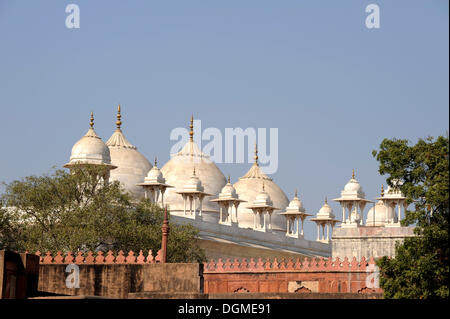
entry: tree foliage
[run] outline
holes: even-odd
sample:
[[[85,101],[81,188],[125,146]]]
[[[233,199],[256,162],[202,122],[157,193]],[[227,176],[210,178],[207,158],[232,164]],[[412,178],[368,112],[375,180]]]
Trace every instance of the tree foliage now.
[[[393,188],[393,180],[399,180],[401,184],[400,188],[407,198],[408,203],[413,204],[414,210],[407,210],[402,221],[403,226],[414,224],[417,237],[409,238],[396,247],[396,257],[391,259],[384,257],[377,262],[381,272],[380,283],[386,298],[448,298],[449,294],[449,266],[448,221],[449,215],[449,135],[436,138],[429,137],[425,139],[420,139],[416,144],[411,146],[407,140],[399,139],[383,139],[379,151],[373,151],[373,155],[380,164],[379,173],[388,175],[387,182]]]
[[[0,198],[3,204],[0,210],[0,248],[22,251],[53,251],[71,252],[91,250],[136,251],[140,250],[157,252],[161,246],[161,229],[163,218],[163,209],[145,200],[135,202],[120,186],[118,182],[104,183],[102,177],[105,173],[101,167],[81,166],[68,173],[62,170],[54,170],[50,175],[36,176],[29,176],[5,185],[5,191]],[[204,261],[204,251],[197,244],[198,231],[190,225],[178,225],[170,224],[170,231],[168,243],[168,262]]]

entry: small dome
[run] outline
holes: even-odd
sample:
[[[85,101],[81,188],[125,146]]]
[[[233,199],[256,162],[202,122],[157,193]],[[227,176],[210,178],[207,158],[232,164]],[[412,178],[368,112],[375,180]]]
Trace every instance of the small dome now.
[[[344,191],[349,192],[360,192],[362,191],[362,187],[361,186],[356,179],[353,178],[345,185],[344,190]]]
[[[238,196],[235,189],[231,183],[229,178],[228,180],[228,183],[223,187],[219,195],[220,200],[221,199],[230,198],[237,199],[238,197]]]
[[[384,225],[386,221],[387,208],[384,204],[383,201],[380,200],[376,203],[375,207],[370,208],[367,214],[366,222],[366,226],[384,226]],[[392,212],[389,212],[389,214],[388,218],[393,218],[393,216]]]
[[[148,173],[144,180],[144,182],[157,183],[161,184],[165,184],[165,179],[161,171],[157,166],[155,160],[155,164]]]
[[[265,190],[264,184],[263,183],[263,188],[261,192],[259,192],[255,199],[254,204],[262,204],[270,206],[274,205],[273,204],[269,195]]]
[[[323,206],[322,206],[317,215],[317,218],[320,219],[334,219],[335,217],[332,209],[327,202],[326,200]]]
[[[305,212],[305,207],[304,209],[302,201],[298,198],[298,196],[297,191],[296,190],[294,198],[292,200],[289,204],[287,208],[287,211],[293,210],[301,212]]]
[[[183,189],[186,191],[199,191],[203,192],[204,188],[202,185],[201,181],[198,176],[197,178],[195,171],[195,167],[192,175],[189,179],[187,183],[185,184]]]
[[[110,180],[112,181],[116,180],[120,182],[126,191],[130,193],[133,197],[138,198],[144,196],[144,190],[141,186],[137,186],[137,184],[142,183],[147,174],[152,167],[152,166],[145,156],[140,153],[135,146],[130,143],[125,137],[120,127],[121,123],[120,118],[120,104],[119,107],[118,114],[117,129],[106,143],[109,149],[111,156],[111,162],[118,167],[111,172]]]
[[[94,124],[93,113],[91,113],[91,126],[86,134],[77,142],[76,142],[72,148],[72,150],[69,163],[63,166],[68,167],[78,164],[107,165],[112,166],[111,163],[110,151],[106,145],[96,133],[93,128]]]

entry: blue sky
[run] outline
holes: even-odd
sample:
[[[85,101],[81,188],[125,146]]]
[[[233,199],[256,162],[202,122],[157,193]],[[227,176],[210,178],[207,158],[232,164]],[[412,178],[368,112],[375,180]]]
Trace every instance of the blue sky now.
[[[116,104],[122,104],[123,130],[127,137],[150,161],[158,155],[160,166],[168,160],[172,142],[168,137],[173,128],[188,125],[191,114],[202,121],[202,127],[231,128],[279,128],[279,169],[273,177],[291,199],[297,187],[308,213],[317,213],[325,196],[335,199],[349,178],[353,167],[369,199],[376,197],[385,178],[378,174],[378,164],[370,154],[384,138],[405,138],[415,142],[417,138],[445,134],[449,127],[448,1],[312,1],[195,0],[173,1],[0,1],[0,111],[1,117],[0,180],[8,182],[27,175],[47,173],[55,165],[59,167],[68,161],[72,145],[87,131],[90,111],[95,112],[97,133],[106,141],[115,129]],[[67,29],[65,8],[70,2],[80,6],[81,29]],[[365,7],[372,2],[380,6],[380,29],[367,29]],[[218,164],[223,172],[235,180],[247,171],[251,164]],[[315,239],[315,226],[311,223],[306,228],[306,237]],[[339,205],[332,203],[335,214],[340,217]]]

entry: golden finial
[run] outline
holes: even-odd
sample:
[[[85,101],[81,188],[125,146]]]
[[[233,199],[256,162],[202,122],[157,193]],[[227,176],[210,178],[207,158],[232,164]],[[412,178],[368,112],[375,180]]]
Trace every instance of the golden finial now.
[[[257,166],[258,164],[258,151],[257,144],[255,143],[254,158],[254,162]]]
[[[119,103],[118,107],[117,118],[116,125],[118,130],[122,129],[121,128],[121,123],[122,125],[121,118],[121,107]]]
[[[353,168],[352,173],[352,179],[355,179],[355,171]]]
[[[194,166],[193,172],[193,176],[196,176],[196,171]]]
[[[298,196],[298,191],[296,188],[294,198],[297,198]]]
[[[384,194],[384,186],[382,183],[381,188],[381,195],[383,198]]]
[[[155,157],[154,164],[155,167],[157,167],[157,157]]]
[[[95,127],[94,126],[94,117],[93,112],[91,112],[90,125],[91,128]]]
[[[263,180],[262,189],[264,193],[265,190],[265,185]]]
[[[230,181],[230,175],[228,175],[228,183],[232,183]]]
[[[325,198],[325,204],[328,204],[327,199],[327,195]]]
[[[194,119],[192,114],[190,122],[190,133],[189,131],[190,139],[191,143],[193,140],[193,134],[194,136],[193,127],[194,127],[193,125]]]

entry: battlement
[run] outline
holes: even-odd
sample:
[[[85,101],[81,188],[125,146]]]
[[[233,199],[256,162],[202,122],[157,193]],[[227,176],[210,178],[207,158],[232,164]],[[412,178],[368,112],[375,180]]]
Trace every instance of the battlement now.
[[[338,257],[334,259],[321,257],[319,258],[304,258],[302,261],[299,257],[295,260],[291,259],[286,260],[281,258],[280,262],[276,257],[271,261],[269,258],[264,260],[260,258],[256,261],[252,258],[247,262],[246,258],[240,261],[236,258],[232,263],[230,259],[228,259],[224,262],[220,258],[217,262],[212,260],[204,264],[204,273],[232,273],[285,272],[366,272],[369,265],[376,265],[372,256],[368,261],[364,256],[359,262],[354,256],[350,262],[346,256],[342,261]]]

